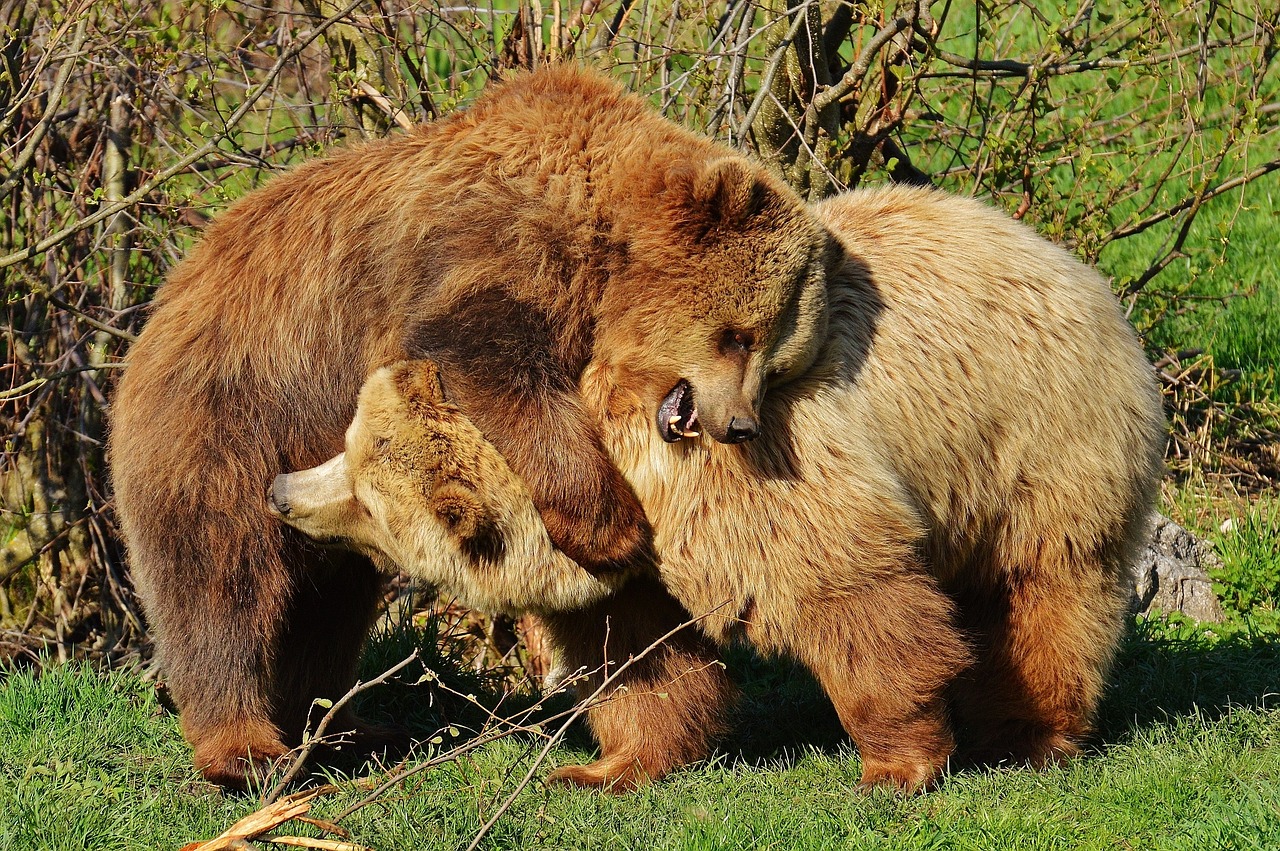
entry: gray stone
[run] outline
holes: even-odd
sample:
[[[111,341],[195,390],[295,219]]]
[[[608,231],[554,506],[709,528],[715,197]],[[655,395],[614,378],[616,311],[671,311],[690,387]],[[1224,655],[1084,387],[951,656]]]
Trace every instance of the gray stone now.
[[[1213,590],[1209,570],[1220,567],[1221,563],[1209,543],[1199,539],[1167,517],[1153,512],[1150,518],[1149,534],[1134,563],[1135,590],[1131,605],[1134,612],[1148,614],[1163,614],[1178,612],[1198,621],[1220,623],[1225,617],[1221,604]]]

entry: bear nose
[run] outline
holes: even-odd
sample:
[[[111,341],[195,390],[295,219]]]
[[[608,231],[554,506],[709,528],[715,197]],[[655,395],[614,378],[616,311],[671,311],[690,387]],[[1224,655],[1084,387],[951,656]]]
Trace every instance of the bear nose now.
[[[729,422],[726,434],[726,443],[742,443],[756,438],[759,434],[759,425],[754,418],[734,416]]]
[[[266,496],[269,509],[274,513],[280,516],[288,516],[291,510],[291,506],[281,493],[285,488],[276,486],[283,485],[283,475],[277,476],[268,488]]]

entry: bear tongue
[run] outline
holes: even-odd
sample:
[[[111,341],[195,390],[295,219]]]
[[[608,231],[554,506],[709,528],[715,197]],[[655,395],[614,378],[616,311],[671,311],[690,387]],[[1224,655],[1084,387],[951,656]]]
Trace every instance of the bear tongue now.
[[[697,422],[697,411],[694,403],[692,387],[687,380],[681,379],[664,398],[659,407],[657,417],[657,427],[663,439],[668,442],[674,442],[684,437],[695,437],[700,434],[695,429]]]

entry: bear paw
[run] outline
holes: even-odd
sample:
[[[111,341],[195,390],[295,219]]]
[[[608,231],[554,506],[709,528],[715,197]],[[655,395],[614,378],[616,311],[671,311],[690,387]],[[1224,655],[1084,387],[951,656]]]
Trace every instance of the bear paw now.
[[[195,746],[194,763],[208,782],[233,790],[240,791],[261,787],[277,768],[278,762],[289,750],[280,742],[246,745],[242,740],[233,744],[229,742],[201,743]]]
[[[653,779],[636,758],[627,756],[617,756],[599,760],[587,765],[565,766],[554,771],[545,779],[548,785],[560,784],[583,788],[594,788],[607,793],[618,794],[633,791],[648,783]]]
[[[862,792],[869,792],[884,789],[911,795],[930,791],[938,786],[941,780],[945,763],[937,763],[930,761],[909,761],[885,762],[863,758],[863,774],[857,789]]]

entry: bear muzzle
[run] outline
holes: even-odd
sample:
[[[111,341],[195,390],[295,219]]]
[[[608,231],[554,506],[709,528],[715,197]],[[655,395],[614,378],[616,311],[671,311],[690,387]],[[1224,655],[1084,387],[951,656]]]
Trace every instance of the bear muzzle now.
[[[754,439],[759,436],[760,428],[758,420],[751,416],[733,416],[727,426],[725,438],[722,442],[729,443],[743,443]]]
[[[745,399],[721,400],[713,397],[709,411],[702,415],[695,400],[695,387],[686,379],[681,379],[663,399],[658,408],[656,425],[661,436],[666,442],[676,442],[683,438],[699,437],[704,429],[717,442],[728,444],[740,444],[754,439],[759,436],[761,430],[758,417]]]
[[[307,534],[318,538],[333,534],[339,530],[326,528],[337,525],[346,505],[354,498],[347,472],[344,455],[340,454],[321,465],[305,470],[277,475],[267,490],[266,503],[268,512]]]
[[[288,491],[288,479],[284,473],[276,477],[268,488],[266,496],[268,510],[274,515],[283,519],[292,515],[292,507],[286,495]]]

